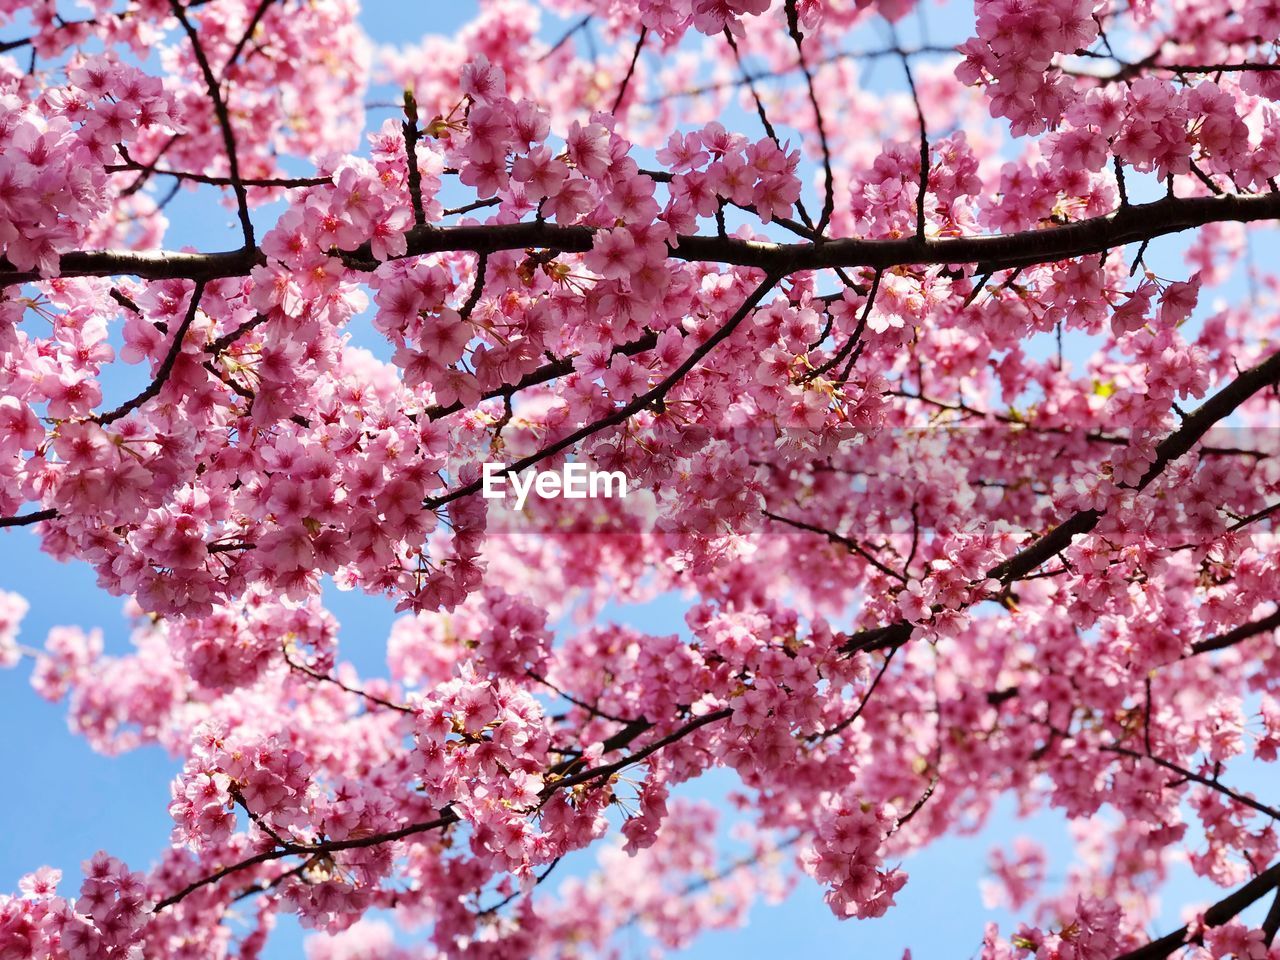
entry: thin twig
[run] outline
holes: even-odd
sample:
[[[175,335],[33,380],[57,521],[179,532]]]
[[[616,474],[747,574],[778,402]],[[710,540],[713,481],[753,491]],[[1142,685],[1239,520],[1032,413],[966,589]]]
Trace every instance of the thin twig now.
[[[731,317],[718,330],[692,351],[680,365],[655,386],[607,416],[580,428],[541,449],[514,462],[503,469],[503,474],[516,474],[576,444],[583,439],[609,427],[624,423],[641,410],[660,400],[692,369],[734,331],[779,280],[775,274],[768,274]],[[435,510],[457,499],[479,492],[483,484],[479,479],[424,502],[425,509]]]
[[[470,318],[480,300],[485,282],[487,269],[488,255],[482,253],[478,258],[473,286],[469,296],[459,313],[460,320],[466,321]]]
[[[205,346],[205,351],[215,356],[222,354],[227,350],[241,337],[263,323],[267,322],[271,318],[264,314],[259,314]]]
[[[1099,744],[1097,748],[1137,760],[1147,760],[1187,780],[1218,792],[1234,801],[1255,811],[1280,821],[1280,810],[1262,803],[1236,791],[1213,778],[1206,777],[1178,764],[1153,754],[1149,755],[1115,744]]]
[[[110,173],[138,172],[150,175],[174,177],[179,180],[218,186],[231,186],[233,182],[232,178],[209,175],[193,172],[174,170],[131,160],[125,150],[120,151],[126,159],[125,163],[107,165],[105,169]],[[317,186],[332,183],[332,177],[274,177],[272,178],[241,178],[240,183],[247,187],[278,188],[297,188]]]
[[[896,645],[889,648],[881,665],[853,713],[830,728],[816,735],[811,739],[818,740],[827,740],[839,734],[852,725],[860,717],[887,671],[892,660],[897,651],[901,649],[901,645]]]
[[[573,696],[554,684],[545,677],[529,669],[526,674],[532,679],[551,690],[557,695],[566,701],[586,711],[594,716],[614,722],[626,725],[638,722],[634,719],[622,718],[604,711]]]
[[[751,83],[783,79],[790,71],[767,71],[751,73],[743,73],[736,79],[714,82],[671,92],[645,102],[647,106],[657,106],[670,99],[697,97],[727,89],[734,89],[746,86]],[[876,60],[886,57],[899,56],[903,53],[911,57],[927,55],[953,55],[957,52],[954,47],[928,45],[904,50],[897,47],[887,47],[880,49],[848,51],[841,51],[813,60],[811,66],[821,67],[847,60]],[[801,68],[798,62],[793,69]]]
[[[259,25],[268,9],[277,0],[260,0],[259,4],[249,21],[245,30],[223,66],[222,73],[224,78],[232,66],[236,64],[241,54]]]
[[[476,917],[481,918],[489,916],[500,910],[525,892],[518,888],[512,893],[490,906],[477,911]],[[551,873],[564,857],[558,855],[542,872],[535,877],[534,886],[540,885]]]
[[[855,540],[832,531],[797,519],[779,515],[767,510],[762,510],[762,515],[771,520],[825,537],[830,542],[844,547],[857,555],[888,576],[906,582],[905,576],[882,562]]]
[[[616,114],[624,99],[637,66],[648,32],[648,28],[642,25],[628,69],[623,79],[609,113]]]
[[[65,30],[73,30],[80,27],[101,25],[98,18],[88,18],[76,20],[64,20],[60,18],[50,28],[48,32],[56,34]],[[0,53],[5,53],[9,51],[33,44],[43,33],[39,35],[33,35],[10,41],[0,42]],[[109,14],[110,18],[122,21],[138,14],[138,6],[134,4],[123,9]],[[211,0],[192,0],[187,5],[188,9],[199,7],[211,2]]]
[[[231,184],[236,197],[238,212],[244,239],[244,249],[252,249],[255,245],[254,230],[249,213],[247,192],[240,174],[235,136],[227,106],[221,92],[219,80],[215,75],[201,44],[198,33],[188,17],[182,0],[170,0],[171,9],[189,38],[196,61],[205,80],[227,154]]]
[[[800,29],[796,0],[787,0],[785,7],[789,33],[796,47],[799,66],[805,78],[809,99],[815,116],[815,120],[822,156],[824,172],[824,196],[823,205],[815,231],[820,235],[824,232],[834,211],[834,178],[830,150],[823,113],[819,104],[814,76],[806,60],[803,44],[803,35]]]
[[[358,688],[351,687],[336,677],[318,671],[304,663],[293,659],[290,654],[288,640],[282,643],[283,657],[290,668],[318,681],[333,684],[348,693],[364,699],[374,704],[406,714],[413,715],[417,712],[410,706],[385,699]]]
[[[912,820],[921,810],[933,795],[939,782],[939,778],[936,773],[932,778],[928,786],[909,811],[897,821],[892,832],[896,832]]]
[[[925,203],[929,186],[930,150],[926,122],[922,104],[907,54],[899,45],[895,28],[893,37],[903,68],[916,112],[920,131],[920,139],[919,184],[917,198],[916,237],[924,241],[926,224]]]
[[[197,281],[190,300],[187,311],[173,338],[170,348],[151,383],[138,395],[111,411],[91,418],[96,423],[105,426],[123,417],[158,395],[170,376],[180,354],[185,337],[196,316],[205,286],[204,281]]]
[[[866,301],[855,329],[842,347],[827,361],[805,374],[804,381],[809,382],[825,374],[842,362],[846,357],[851,355],[855,348],[860,342],[876,298],[880,286],[883,270],[875,270]]]
[[[561,36],[543,55],[538,58],[538,62],[544,61],[550,57],[557,51],[563,47],[574,35],[588,26],[592,19],[592,15],[590,14],[584,16],[566,31]]]
[[[759,118],[770,140],[781,150],[782,143],[769,117],[760,94],[746,69],[736,39],[727,25],[722,32],[732,52],[739,71],[751,95]],[[816,229],[816,225],[808,213],[802,200],[797,199],[796,209],[805,225],[811,229]],[[725,235],[723,220],[720,219],[720,235]]]

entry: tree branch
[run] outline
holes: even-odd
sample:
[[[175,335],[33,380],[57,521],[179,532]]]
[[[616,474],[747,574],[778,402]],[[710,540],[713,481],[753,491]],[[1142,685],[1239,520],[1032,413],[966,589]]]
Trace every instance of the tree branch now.
[[[204,78],[227,153],[231,184],[237,200],[238,214],[243,232],[245,249],[252,249],[255,244],[254,230],[249,214],[247,192],[240,174],[235,138],[228,110],[220,88],[220,82],[214,73],[201,44],[196,30],[187,16],[182,0],[170,0],[170,6],[190,41],[196,61]]]
[[[1228,416],[1238,407],[1264,387],[1280,382],[1280,351],[1243,373],[1185,418],[1179,428],[1168,435],[1156,448],[1156,459],[1134,489],[1143,490],[1174,460],[1188,452],[1214,424]],[[1077,512],[986,573],[987,577],[1007,585],[1023,578],[1068,546],[1075,536],[1088,533],[1096,527],[1103,515],[1100,511],[1090,509]],[[905,642],[914,633],[914,626],[908,620],[852,634],[842,648],[846,654]]]
[[[1188,781],[1193,782],[1222,794],[1237,803],[1275,820],[1280,820],[1280,811],[1236,791],[1217,780],[1196,773],[1178,764],[1151,753],[1144,753],[1116,744],[1098,744],[1098,749],[1116,754],[1136,760],[1148,760]],[[1065,731],[1056,731],[1061,735],[1065,735]]]
[[[153,164],[145,164],[131,159],[126,148],[120,151],[126,162],[108,165],[104,168],[111,173],[137,172],[152,176],[167,176],[186,181],[218,186],[229,186],[234,184],[231,178],[162,168]],[[247,187],[282,188],[294,188],[318,186],[332,182],[332,177],[302,177],[242,178],[240,182]]]
[[[32,513],[0,518],[0,528],[27,526],[57,518],[59,512],[54,509],[43,509]]]
[[[644,45],[647,38],[648,28],[642,25],[627,72],[624,76],[609,113],[616,114],[623,102],[634,74]]]
[[[829,144],[823,114],[817,96],[814,75],[806,60],[803,44],[803,35],[800,29],[796,0],[787,0],[785,7],[788,30],[796,48],[799,66],[804,76],[809,99],[814,114],[824,170],[824,197],[823,204],[815,230],[819,235],[824,232],[834,211],[834,178]]]
[[[564,437],[507,466],[502,472],[506,474],[518,473],[602,430],[623,423],[639,411],[659,400],[721,342],[729,336],[778,281],[777,275],[769,274],[747,298],[735,313],[716,332],[700,345],[670,374],[654,387],[604,418],[583,426]],[[479,492],[484,482],[478,479],[439,496],[424,501],[425,509],[434,510],[462,497]]]
[[[681,236],[670,249],[669,256],[682,261],[754,267],[784,276],[798,271],[863,267],[885,270],[896,266],[973,264],[977,274],[1100,253],[1113,248],[1218,222],[1253,222],[1280,219],[1280,193],[1194,197],[1169,197],[1068,224],[1005,234],[960,237],[875,239],[844,238],[818,243],[777,243],[711,235]],[[266,258],[257,248],[213,253],[114,250],[74,251],[62,254],[58,277],[131,275],[144,279],[209,279],[246,275]],[[408,231],[406,258],[451,251],[485,253],[533,248],[580,254],[592,249],[595,228],[533,221],[521,223],[423,227]],[[0,260],[0,286],[42,279],[36,271],[19,270]],[[372,269],[377,265],[367,244],[350,252],[351,258]]]
[[[222,72],[224,79],[228,70],[236,63],[268,9],[277,0],[260,0],[259,4],[234,48],[225,63]]]
[[[197,890],[252,867],[293,855],[314,856],[390,843],[457,823],[462,819],[451,806],[446,806],[438,817],[425,821],[409,824],[395,830],[344,840],[329,840],[314,844],[299,844],[287,841],[233,864],[225,866],[189,884],[174,894],[159,901],[153,909],[157,913],[179,902]],[[547,783],[538,795],[544,801],[557,792],[597,778],[606,778],[630,765],[641,761],[702,727],[731,716],[731,709],[722,709],[691,720],[669,734],[617,761],[584,770],[571,776],[562,776]],[[615,746],[606,741],[605,750],[618,749],[653,725],[645,723],[629,734],[629,739]]]
[[[303,662],[294,660],[290,654],[289,641],[284,641],[281,646],[283,657],[290,668],[318,681],[333,684],[345,692],[368,701],[376,705],[413,716],[416,712],[412,707],[385,699],[358,688],[352,687],[336,677],[316,670]]]
[[[105,426],[125,416],[159,394],[170,375],[180,354],[185,337],[196,315],[205,287],[204,281],[197,281],[185,315],[175,334],[169,349],[155,376],[147,388],[130,400],[113,410],[90,418],[99,424]]]
[[[422,197],[421,176],[417,155],[417,145],[420,138],[418,109],[416,100],[411,90],[406,89],[403,94],[403,110],[405,118],[401,125],[406,154],[407,176],[407,185],[410,196],[415,225],[420,228],[426,225],[425,209]]]
[[[926,219],[925,205],[929,184],[930,150],[926,122],[922,105],[911,68],[909,59],[899,47],[899,53],[917,116],[920,132],[920,144],[919,181],[917,198],[916,237],[922,240],[925,238]]]
[[[770,520],[825,537],[830,542],[844,547],[863,559],[881,572],[894,579],[905,582],[906,576],[883,563],[855,540],[819,526],[797,519],[779,515],[764,509],[761,514]]]
[[[1280,381],[1280,351],[1243,373],[1203,404],[1157,446],[1155,460],[1134,488],[1143,490],[1160,475],[1169,464],[1191,450],[1210,428],[1263,388]],[[1101,519],[1102,513],[1095,510],[1084,510],[1073,515],[1052,531],[989,572],[990,577],[1007,584],[1017,580],[1069,545],[1073,537],[1091,531]]]
[[[904,50],[898,47],[887,47],[879,49],[839,51],[813,61],[812,66],[820,67],[847,60],[875,60],[892,56],[899,56],[903,53],[910,57],[930,55],[955,55],[955,47],[926,45]],[[645,102],[647,106],[656,106],[670,99],[696,97],[726,89],[736,89],[758,81],[782,79],[791,70],[750,73],[743,72],[737,79],[709,83],[695,87],[673,91]],[[801,65],[797,63],[794,69],[798,69]]]
[[[441,828],[459,821],[460,817],[450,809],[434,820],[411,824],[397,830],[362,838],[339,841],[328,841],[311,846],[289,843],[282,847],[278,846],[221,868],[189,884],[174,894],[157,902],[152,912],[158,913],[179,902],[197,890],[221,880],[226,877],[258,865],[293,855],[311,855],[329,853],[393,842],[415,834]]]
[[[1230,647],[1245,640],[1280,627],[1280,607],[1274,613],[1259,620],[1244,624],[1217,636],[1192,644],[1192,655],[1197,655]]]
[[[1280,885],[1280,863],[1276,863],[1229,895],[1211,906],[1204,913],[1204,926],[1210,928],[1223,925]],[[1200,936],[1189,936],[1189,928],[1184,925],[1171,933],[1134,950],[1118,956],[1114,960],[1164,960],[1189,944],[1199,942]]]
[[[101,22],[96,18],[86,18],[78,20],[63,20],[52,27],[50,31],[54,33],[86,26],[98,26]],[[15,40],[0,42],[0,53],[5,53],[12,50],[31,45],[39,38],[36,34]],[[138,7],[135,5],[108,15],[121,21],[138,14]],[[191,0],[187,5],[188,9],[199,7],[211,2],[211,0]]]
[[[543,794],[548,795],[555,790],[564,789],[600,777],[606,777],[642,760],[700,728],[727,718],[733,714],[730,708],[723,708],[690,721],[675,731],[617,761],[591,768],[553,782],[543,789]]]

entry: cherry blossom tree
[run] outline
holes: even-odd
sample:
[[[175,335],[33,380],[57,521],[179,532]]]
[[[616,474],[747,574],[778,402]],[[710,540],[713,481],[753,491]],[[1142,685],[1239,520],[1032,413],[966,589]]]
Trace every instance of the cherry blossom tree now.
[[[1271,524],[1280,507],[1280,279],[1266,222],[1280,219],[1280,4],[1272,0],[976,0],[958,47],[902,44],[899,23],[923,13],[912,0],[578,0],[486,0],[464,30],[383,51],[366,39],[355,0],[90,0],[76,15],[54,0],[0,0],[0,527],[28,528],[55,559],[89,565],[134,618],[132,655],[106,656],[100,635],[68,627],[18,643],[26,600],[0,592],[0,666],[29,665],[37,692],[67,703],[72,727],[105,754],[158,743],[181,760],[169,807],[173,842],[148,866],[96,855],[77,880],[40,865],[0,905],[0,958],[257,958],[282,913],[315,930],[311,960],[615,955],[617,931],[636,926],[675,949],[811,875],[841,919],[891,913],[909,852],[984,822],[1003,796],[1073,823],[1081,852],[1062,883],[1047,882],[1044,851],[1029,842],[992,854],[990,892],[1028,917],[1020,928],[986,930],[982,958],[1280,958],[1280,906],[1247,922],[1251,904],[1280,903],[1279,799],[1245,789],[1280,753],[1280,557]],[[339,655],[338,625],[319,598],[324,583],[391,598],[403,613],[386,642],[387,676],[361,676]],[[581,502],[531,497],[520,511],[481,495],[485,462],[516,475],[575,462],[628,477],[629,497]],[[180,191],[235,219],[238,247],[177,249],[166,211]],[[1155,926],[1161,883],[1180,860],[1222,891],[1179,930]],[[740,818],[731,852],[718,839],[717,808],[685,799],[677,788],[718,768],[733,772]],[[614,622],[607,604],[685,595],[686,619],[658,636]],[[552,871],[581,850],[599,866],[562,881]],[[369,102],[369,85],[389,80],[405,92],[397,104]],[[126,396],[111,387],[126,366],[148,385]],[[348,333],[368,318],[387,357]],[[370,911],[424,934],[411,948]]]

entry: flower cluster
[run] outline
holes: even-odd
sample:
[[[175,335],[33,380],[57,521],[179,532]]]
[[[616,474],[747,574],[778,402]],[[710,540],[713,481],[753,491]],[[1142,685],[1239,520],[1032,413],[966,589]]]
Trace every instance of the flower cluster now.
[[[148,908],[144,878],[102,851],[82,865],[84,878],[78,899],[67,899],[56,895],[62,872],[43,868],[19,881],[24,897],[0,897],[0,948],[5,955],[43,960],[91,960],[135,956]]]
[[[303,755],[272,736],[246,736],[211,722],[192,731],[194,747],[181,775],[173,783],[170,812],[175,822],[174,841],[198,850],[225,842],[235,825],[233,802],[239,804],[255,818],[254,822],[264,830],[287,831],[295,824],[302,823],[309,806],[309,782]]]
[[[31,99],[16,73],[0,72],[0,133],[7,147],[0,161],[0,252],[17,269],[50,276],[56,273],[60,250],[73,248],[87,237],[95,221],[109,211],[107,164],[114,159],[118,145],[132,143],[146,130],[173,134],[178,111],[160,79],[108,56],[76,57],[67,70],[68,85],[44,90],[39,99]]]
[[[882,858],[883,843],[897,825],[897,813],[890,807],[880,807],[840,797],[832,797],[828,801],[822,825],[817,833],[813,846],[804,856],[805,868],[815,880],[827,887],[826,901],[837,916],[878,917],[894,904],[894,894],[906,883],[907,874],[895,868],[886,868]]]

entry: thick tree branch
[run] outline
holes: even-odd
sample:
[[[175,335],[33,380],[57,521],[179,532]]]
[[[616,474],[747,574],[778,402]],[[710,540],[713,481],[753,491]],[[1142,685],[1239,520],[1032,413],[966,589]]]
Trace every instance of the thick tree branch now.
[[[1242,404],[1265,387],[1280,382],[1280,351],[1243,373],[1185,418],[1179,428],[1167,436],[1156,448],[1156,459],[1134,489],[1142,490],[1158,477],[1169,464],[1191,450],[1212,426],[1229,415]],[[1075,536],[1086,534],[1097,526],[1103,515],[1100,511],[1090,509],[1077,512],[986,573],[987,577],[1007,586],[1018,581],[1070,545]],[[880,648],[905,642],[914,633],[914,626],[905,620],[851,635],[842,648],[847,653]]]
[[[897,266],[974,264],[976,274],[1100,253],[1109,249],[1219,222],[1254,222],[1280,219],[1280,194],[1167,197],[1147,204],[1134,204],[1109,214],[1068,224],[1006,234],[962,237],[875,239],[843,238],[819,243],[777,243],[711,235],[681,236],[668,255],[677,260],[754,267],[783,275],[806,270],[865,267],[882,270]],[[245,275],[265,259],[259,250],[253,249],[211,253],[110,250],[63,253],[58,273],[59,277],[132,275],[144,279],[209,279]],[[541,249],[580,254],[592,248],[595,228],[533,221],[510,224],[423,227],[409,231],[406,257],[443,252],[493,253],[506,250]],[[41,279],[35,271],[21,271],[0,260],[0,286]],[[367,245],[350,252],[351,261],[376,266]]]
[[[1280,886],[1280,863],[1276,863],[1232,893],[1204,911],[1204,927],[1211,928],[1220,926],[1228,922],[1268,893]],[[1114,960],[1162,960],[1171,956],[1189,944],[1199,942],[1199,936],[1192,935],[1188,927],[1184,925],[1171,933],[1134,950],[1118,956]]]
[[[1218,635],[1198,642],[1192,645],[1191,656],[1228,648],[1253,637],[1280,628],[1280,607],[1274,613],[1255,621],[1250,622]]]
[[[422,229],[426,224],[425,209],[422,196],[421,175],[417,154],[417,145],[420,138],[418,109],[416,100],[411,90],[406,89],[403,94],[403,110],[405,119],[401,124],[406,156],[407,176],[407,185],[410,196],[415,226]]]
[[[0,517],[0,528],[17,527],[35,524],[57,518],[58,512],[54,509],[44,509],[26,514],[7,517]]]
[[[1280,929],[1280,892],[1274,898],[1262,925],[1265,946],[1270,947],[1275,939],[1277,933]]]

